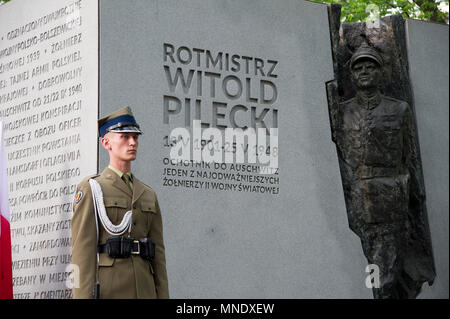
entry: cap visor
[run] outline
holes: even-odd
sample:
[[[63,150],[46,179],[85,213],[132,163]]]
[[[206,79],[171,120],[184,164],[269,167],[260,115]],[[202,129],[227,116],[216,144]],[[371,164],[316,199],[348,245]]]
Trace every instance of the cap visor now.
[[[377,64],[381,66],[382,65],[380,60],[372,55],[366,54],[362,54],[353,59],[352,64],[351,62],[352,67],[358,60],[365,59],[369,59],[376,62]]]
[[[118,127],[111,130],[109,130],[109,132],[124,133],[135,133],[142,134],[142,131],[138,128],[134,126],[125,126],[123,127]]]

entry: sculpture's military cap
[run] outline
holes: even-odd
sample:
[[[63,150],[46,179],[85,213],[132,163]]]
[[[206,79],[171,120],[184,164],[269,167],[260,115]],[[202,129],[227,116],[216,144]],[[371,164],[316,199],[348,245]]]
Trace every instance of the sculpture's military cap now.
[[[103,137],[107,132],[131,132],[135,133],[142,134],[141,130],[135,119],[130,107],[127,106],[112,113],[98,120],[99,137]]]
[[[351,57],[350,65],[351,69],[355,63],[359,60],[364,58],[366,59],[370,59],[374,61],[381,67],[383,66],[383,60],[381,56],[377,51],[377,50],[369,46],[367,42],[363,41],[361,45],[360,46]]]

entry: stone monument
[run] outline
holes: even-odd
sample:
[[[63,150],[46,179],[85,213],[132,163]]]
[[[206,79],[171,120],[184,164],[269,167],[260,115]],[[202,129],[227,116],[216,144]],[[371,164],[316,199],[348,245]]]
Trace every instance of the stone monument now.
[[[12,249],[14,298],[71,298],[72,294],[70,275],[72,271],[70,225],[73,197],[77,184],[84,175],[95,173],[97,169],[97,141],[91,137],[96,135],[98,84],[97,5],[94,1],[71,0],[47,0],[43,2],[17,0],[0,6],[0,117],[4,124],[5,142],[7,155]]]
[[[423,285],[420,298],[448,298],[448,142],[448,71],[425,58],[429,56],[448,65],[448,26],[428,25],[406,20],[406,29],[383,18],[379,31],[360,24],[338,26],[339,17],[329,14],[327,5],[298,0],[242,0],[238,1],[206,0],[136,0],[131,3],[121,0],[12,0],[0,8],[0,117],[5,124],[12,228],[14,298],[71,298],[70,271],[77,268],[71,264],[70,221],[75,187],[82,177],[102,171],[107,164],[107,154],[98,148],[97,119],[126,105],[131,107],[144,133],[140,138],[138,161],[133,162],[132,171],[156,191],[162,214],[170,295],[174,298],[373,298],[372,289],[366,282],[375,275],[368,270],[360,242],[348,229],[348,209],[353,207],[343,182],[335,145],[330,137],[330,114],[327,101],[329,95],[331,108],[350,100],[357,94],[351,81],[349,61],[364,40],[382,56],[384,76],[380,90],[382,94],[407,103],[415,117],[422,165],[409,176],[416,186],[409,193],[408,213],[429,218],[436,276],[433,286]],[[416,252],[427,255],[423,260],[410,255],[417,270],[430,270],[419,282],[433,280],[433,265],[428,240],[424,237]],[[418,234],[429,234],[424,219],[409,226]],[[380,203],[372,192],[365,203],[378,212]],[[252,131],[266,138],[261,148],[253,142]],[[329,84],[328,96],[323,84],[335,77],[335,84]],[[368,256],[376,248],[368,238]],[[437,79],[442,85],[438,91],[430,79]],[[335,130],[333,139],[345,141]],[[270,147],[271,139],[278,142],[278,148]],[[379,41],[385,39],[396,39],[386,45]],[[234,140],[225,140],[230,129]],[[401,45],[409,47],[407,51],[396,49]],[[344,39],[339,40],[339,26]]]

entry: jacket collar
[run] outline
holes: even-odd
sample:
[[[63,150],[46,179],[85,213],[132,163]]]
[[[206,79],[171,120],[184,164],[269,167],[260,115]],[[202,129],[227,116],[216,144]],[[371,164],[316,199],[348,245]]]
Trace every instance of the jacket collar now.
[[[368,97],[364,94],[361,92],[357,92],[356,97],[358,104],[369,110],[373,109],[378,106],[381,102],[381,95],[378,91],[373,97]]]
[[[131,190],[119,176],[111,169],[107,167],[108,168],[105,168],[101,175],[106,181],[110,182],[111,185],[116,188],[120,190],[130,196],[132,197],[133,193]]]
[[[108,181],[114,187],[120,190],[128,195],[132,198],[133,205],[140,197],[145,191],[145,185],[141,182],[133,175],[133,192],[125,183],[114,171],[107,167],[104,170],[101,175],[104,179]]]

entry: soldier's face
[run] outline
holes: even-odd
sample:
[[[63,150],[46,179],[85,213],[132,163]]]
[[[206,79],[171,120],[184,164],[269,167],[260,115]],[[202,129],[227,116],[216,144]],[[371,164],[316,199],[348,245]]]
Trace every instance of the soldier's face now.
[[[364,89],[377,88],[379,83],[381,79],[382,74],[380,66],[375,62],[371,60],[360,60],[353,65],[352,70],[352,80],[356,87],[360,89]]]
[[[116,160],[123,161],[132,161],[136,159],[138,146],[138,139],[139,135],[135,133],[126,133],[108,132],[105,136],[102,141],[103,146],[108,150],[111,158]]]

